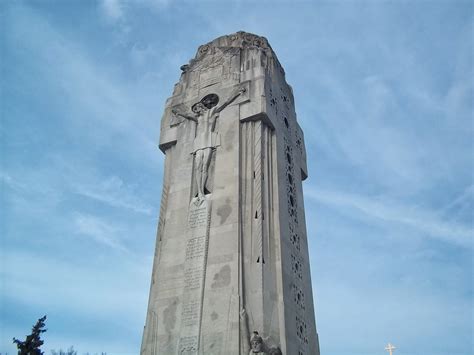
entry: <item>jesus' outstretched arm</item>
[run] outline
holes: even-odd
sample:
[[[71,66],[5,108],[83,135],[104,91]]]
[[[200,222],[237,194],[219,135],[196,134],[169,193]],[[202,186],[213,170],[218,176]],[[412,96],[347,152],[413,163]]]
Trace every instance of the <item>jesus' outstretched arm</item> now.
[[[242,87],[235,93],[235,94],[230,97],[227,101],[223,103],[220,107],[216,108],[215,112],[218,113],[225,109],[228,105],[232,103],[235,99],[241,95],[246,92],[246,89]]]
[[[175,116],[179,116],[192,121],[196,122],[198,121],[197,118],[188,114],[184,114],[174,109],[171,111]]]

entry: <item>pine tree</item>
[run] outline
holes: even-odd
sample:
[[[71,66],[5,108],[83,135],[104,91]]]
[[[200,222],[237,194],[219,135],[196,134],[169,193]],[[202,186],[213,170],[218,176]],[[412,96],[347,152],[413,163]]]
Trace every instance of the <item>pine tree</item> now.
[[[40,339],[41,333],[46,332],[46,329],[42,329],[45,327],[46,314],[44,317],[40,318],[32,328],[32,333],[26,337],[25,341],[21,341],[13,337],[13,343],[15,343],[17,347],[18,351],[18,355],[43,355],[43,353],[40,349],[44,342]]]

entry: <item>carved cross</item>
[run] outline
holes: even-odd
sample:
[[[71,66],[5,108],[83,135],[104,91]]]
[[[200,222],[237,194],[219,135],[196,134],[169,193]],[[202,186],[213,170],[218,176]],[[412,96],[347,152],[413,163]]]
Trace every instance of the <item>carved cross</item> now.
[[[385,351],[386,349],[389,353],[389,355],[392,355],[392,351],[397,348],[390,343],[387,343],[389,344],[385,347]]]

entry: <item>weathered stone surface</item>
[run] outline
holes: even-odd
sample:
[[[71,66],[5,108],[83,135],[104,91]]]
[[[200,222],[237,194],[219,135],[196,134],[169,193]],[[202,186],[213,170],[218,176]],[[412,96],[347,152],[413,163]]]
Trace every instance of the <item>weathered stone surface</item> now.
[[[167,103],[161,122],[160,149],[166,154],[161,207],[147,317],[141,350],[141,354],[268,354],[306,355],[320,354],[314,315],[301,181],[307,178],[306,156],[303,133],[296,120],[292,88],[286,83],[284,71],[266,39],[249,33],[239,32],[226,36],[222,36],[199,48],[195,58],[182,67],[181,77]]]

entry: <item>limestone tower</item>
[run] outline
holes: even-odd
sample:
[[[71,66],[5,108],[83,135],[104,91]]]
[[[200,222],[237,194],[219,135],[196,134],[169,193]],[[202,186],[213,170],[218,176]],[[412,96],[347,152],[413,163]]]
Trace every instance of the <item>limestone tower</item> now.
[[[160,213],[146,324],[144,330],[141,354],[237,354],[319,355],[318,337],[315,323],[303,200],[302,183],[307,177],[306,156],[303,133],[296,119],[292,89],[286,82],[284,70],[266,39],[246,32],[238,32],[214,40],[199,47],[195,58],[181,68],[181,76],[166,104],[161,122],[160,149],[166,155]]]

